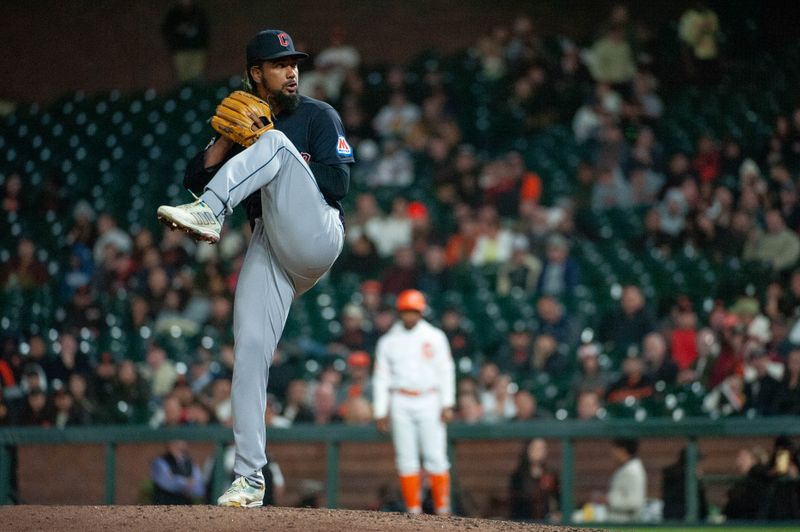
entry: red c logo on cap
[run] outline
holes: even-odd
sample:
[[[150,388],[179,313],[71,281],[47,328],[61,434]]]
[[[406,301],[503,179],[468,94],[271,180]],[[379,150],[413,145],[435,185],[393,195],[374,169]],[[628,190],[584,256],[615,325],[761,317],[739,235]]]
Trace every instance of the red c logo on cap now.
[[[283,47],[288,47],[289,43],[288,36],[286,33],[281,33],[279,34],[278,35],[278,39],[280,43]]]

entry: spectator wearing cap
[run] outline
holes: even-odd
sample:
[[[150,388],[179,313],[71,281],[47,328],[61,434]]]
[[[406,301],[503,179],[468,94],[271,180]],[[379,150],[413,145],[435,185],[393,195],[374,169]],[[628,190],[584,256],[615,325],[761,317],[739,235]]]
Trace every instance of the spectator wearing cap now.
[[[554,234],[547,238],[545,260],[544,260],[537,284],[537,294],[555,296],[562,301],[571,298],[579,282],[580,277],[578,264],[570,254],[569,243],[566,238],[559,234]]]
[[[601,353],[599,345],[595,343],[586,343],[577,348],[577,354],[579,366],[578,371],[573,374],[570,387],[572,400],[577,404],[579,396],[584,392],[592,392],[597,394],[603,397],[610,383],[610,376],[608,372],[600,363],[599,358]]]
[[[342,406],[348,398],[356,397],[364,397],[368,402],[372,402],[372,387],[370,367],[371,365],[371,359],[369,355],[365,350],[351,352],[347,357],[347,373],[345,377],[345,381],[338,391],[337,403]]]
[[[761,262],[767,265],[775,272],[783,272],[795,266],[800,258],[800,237],[787,227],[780,211],[776,209],[771,209],[765,214],[766,230],[764,234],[756,233],[749,239],[745,246],[743,259]]]
[[[528,239],[525,235],[516,234],[513,238],[511,248],[512,252],[509,260],[502,264],[498,272],[496,290],[499,295],[504,296],[510,294],[513,289],[520,289],[529,294],[534,293],[542,268],[542,263],[540,259],[531,253]]]

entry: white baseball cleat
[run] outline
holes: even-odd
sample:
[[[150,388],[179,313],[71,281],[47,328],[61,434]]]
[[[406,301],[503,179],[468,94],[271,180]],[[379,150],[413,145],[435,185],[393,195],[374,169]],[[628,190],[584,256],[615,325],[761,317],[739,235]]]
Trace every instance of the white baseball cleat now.
[[[199,198],[194,202],[174,207],[163,205],[158,208],[157,213],[158,220],[171,229],[186,232],[195,239],[208,242],[213,244],[218,242],[220,238],[221,225],[211,208]]]
[[[262,506],[265,492],[264,484],[259,487],[254,487],[248,483],[244,476],[240,476],[234,481],[229,489],[218,498],[217,505],[228,507],[235,507],[252,508]]]

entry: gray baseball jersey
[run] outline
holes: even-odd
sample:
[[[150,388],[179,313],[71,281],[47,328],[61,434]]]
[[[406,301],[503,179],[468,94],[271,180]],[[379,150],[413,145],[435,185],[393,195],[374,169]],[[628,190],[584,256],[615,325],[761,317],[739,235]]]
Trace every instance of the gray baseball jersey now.
[[[212,177],[201,197],[222,221],[239,203],[257,198],[261,209],[247,208],[253,225],[253,233],[239,277],[234,300],[234,339],[235,360],[232,387],[233,424],[236,452],[234,472],[252,483],[263,483],[262,469],[267,462],[265,420],[268,374],[271,358],[281,336],[293,299],[308,290],[330,269],[344,246],[344,229],[338,202],[347,190],[348,183],[320,183],[320,173],[330,178],[324,169],[313,172],[308,162],[334,167],[353,162],[352,152],[345,138],[339,116],[329,105],[304,97],[299,108],[288,116],[300,124],[291,137],[277,128],[285,125],[288,119],[276,119],[276,128],[263,134],[255,144],[230,158]]]

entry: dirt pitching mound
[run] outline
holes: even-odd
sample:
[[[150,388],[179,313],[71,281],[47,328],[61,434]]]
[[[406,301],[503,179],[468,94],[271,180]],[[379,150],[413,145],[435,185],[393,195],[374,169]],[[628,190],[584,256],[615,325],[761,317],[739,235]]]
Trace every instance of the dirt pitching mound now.
[[[213,531],[248,530],[290,531],[343,531],[347,532],[378,531],[460,531],[464,530],[485,531],[524,531],[559,532],[578,531],[578,528],[535,525],[500,521],[452,517],[412,516],[403,514],[348,510],[302,509],[277,507],[253,509],[222,508],[211,506],[31,506],[0,507],[0,530],[27,531],[51,531],[70,530],[111,531],[124,530],[153,532],[183,530]]]

